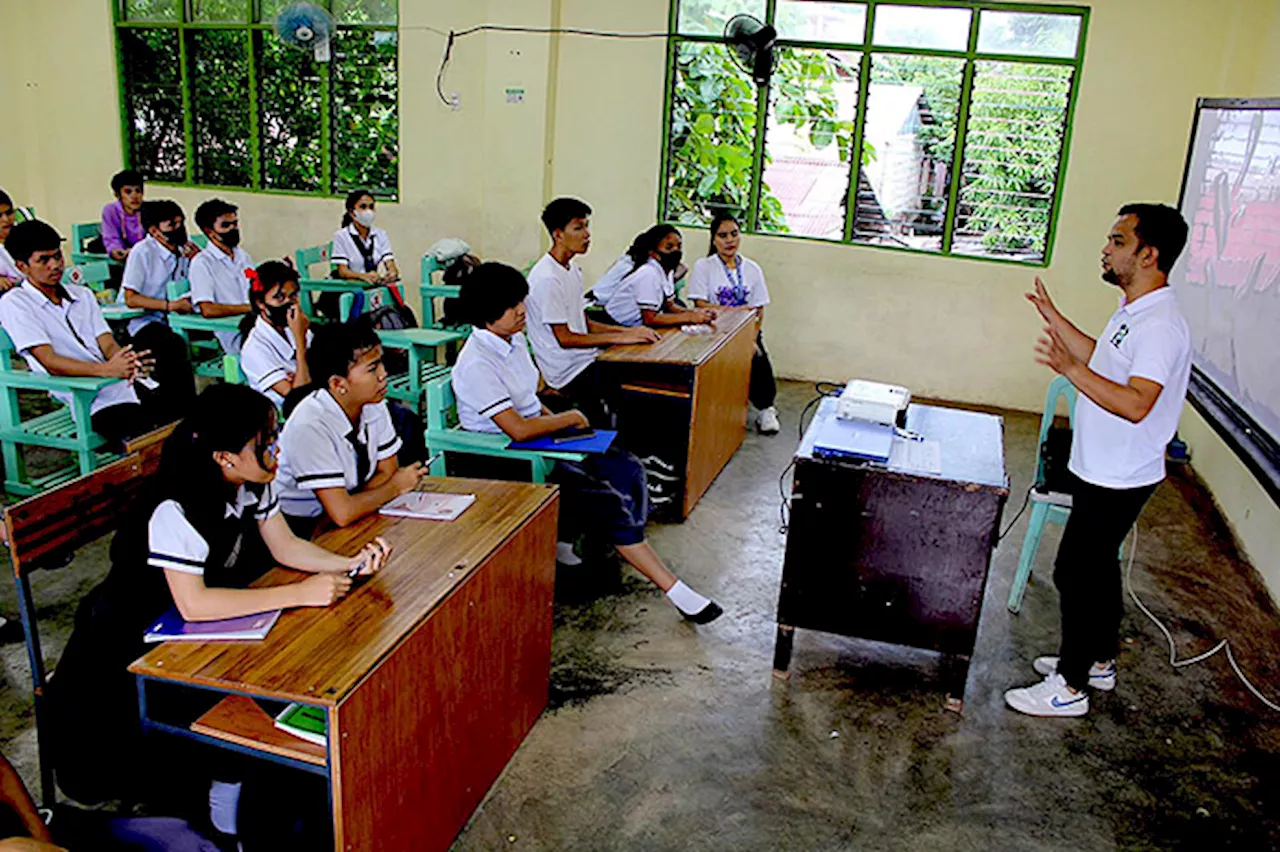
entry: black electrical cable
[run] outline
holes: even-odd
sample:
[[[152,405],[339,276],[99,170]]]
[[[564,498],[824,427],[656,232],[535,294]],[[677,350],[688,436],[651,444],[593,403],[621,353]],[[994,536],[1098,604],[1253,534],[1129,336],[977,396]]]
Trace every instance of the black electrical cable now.
[[[1029,503],[1031,492],[1034,486],[1028,489],[1023,504],[1013,518],[1006,527],[1004,531],[997,537],[997,545],[1006,537],[1025,511]]]
[[[789,498],[786,492],[785,486],[785,482],[787,474],[795,465],[795,458],[784,469],[779,478],[779,492],[781,500],[780,505],[780,522],[779,533],[786,536],[789,526]]]

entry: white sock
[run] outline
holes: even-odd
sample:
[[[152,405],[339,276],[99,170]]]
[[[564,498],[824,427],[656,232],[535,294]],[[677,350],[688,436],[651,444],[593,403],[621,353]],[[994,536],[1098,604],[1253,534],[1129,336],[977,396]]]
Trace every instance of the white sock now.
[[[683,613],[691,615],[699,612],[709,604],[710,600],[696,592],[681,581],[677,581],[666,593],[671,602]]]
[[[238,835],[238,823],[237,819],[238,803],[241,791],[241,783],[232,783],[217,781],[212,781],[209,793],[210,821],[217,830],[226,835]]]
[[[574,551],[574,545],[569,542],[557,542],[557,554],[556,558],[557,562],[570,567],[581,565],[583,561]]]

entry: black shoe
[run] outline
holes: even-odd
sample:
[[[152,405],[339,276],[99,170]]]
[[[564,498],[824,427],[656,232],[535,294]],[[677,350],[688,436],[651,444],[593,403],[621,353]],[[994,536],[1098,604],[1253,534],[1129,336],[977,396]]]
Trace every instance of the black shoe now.
[[[20,619],[16,618],[8,619],[4,617],[0,616],[0,645],[25,642],[25,634]]]
[[[682,612],[683,617],[687,620],[698,625],[704,625],[713,621],[722,615],[723,611],[721,607],[713,601],[709,601],[701,610],[696,613],[691,614]]]

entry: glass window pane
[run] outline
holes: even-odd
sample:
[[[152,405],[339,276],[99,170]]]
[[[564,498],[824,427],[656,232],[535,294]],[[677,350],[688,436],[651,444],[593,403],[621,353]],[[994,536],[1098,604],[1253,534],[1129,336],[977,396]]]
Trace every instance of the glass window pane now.
[[[679,0],[679,7],[677,31],[682,34],[722,36],[728,19],[740,13],[749,14],[764,22],[766,14],[766,0]]]
[[[862,167],[859,175],[853,237],[857,241],[940,252],[950,186],[960,91],[963,81],[965,60],[925,56],[877,55],[872,58],[871,77],[863,135]]]
[[[978,51],[989,53],[1066,58],[1075,57],[1081,24],[1080,16],[987,11],[981,11],[979,26]]]
[[[249,101],[245,94],[248,87],[247,31],[239,30],[204,29],[188,31],[188,48],[190,97],[193,114],[195,157],[195,180],[196,184],[245,187],[251,184]]]
[[[1011,258],[1036,262],[1044,260],[1065,135],[1067,108],[1073,72],[1071,67],[979,61],[976,65],[964,150],[963,170],[952,249],[953,253]]]
[[[776,11],[776,25],[780,38],[794,40],[860,44],[864,41],[866,25],[866,6],[862,4],[838,2],[815,2],[811,0],[781,0]]]
[[[118,33],[122,56],[126,129],[130,151],[130,165],[151,179],[179,182],[185,180],[186,157],[184,139],[178,30],[165,28],[119,28]]]
[[[180,20],[180,9],[179,0],[125,0],[125,20],[134,21],[152,21],[167,22]]]
[[[332,159],[335,189],[341,193],[357,187],[367,187],[383,198],[396,198],[398,182],[397,32],[341,29],[334,36],[332,78],[333,106]]]
[[[726,210],[743,217],[750,201],[757,113],[757,88],[723,44],[685,42],[678,44],[670,122],[665,220],[705,225],[717,211]]]
[[[397,0],[334,0],[332,8],[338,22],[344,24],[389,24],[393,25],[397,23]]]
[[[878,6],[876,10],[874,32],[874,43],[878,45],[900,47],[912,47],[942,50],[967,50],[972,10],[960,8],[913,6]]]
[[[276,18],[280,12],[297,2],[297,0],[260,0],[258,14],[258,22],[269,24],[274,24]],[[321,1],[318,5],[325,7],[325,3]]]
[[[323,189],[321,136],[322,124],[321,76],[313,52],[291,48],[268,32],[257,35],[259,129],[260,135],[261,185],[266,188],[319,192]]]
[[[247,22],[249,12],[249,0],[191,0],[192,20],[196,22]]]
[[[860,53],[800,48],[780,48],[772,81],[766,140],[765,164],[758,216],[759,230],[839,240],[843,238],[850,169],[849,160],[858,100]]]

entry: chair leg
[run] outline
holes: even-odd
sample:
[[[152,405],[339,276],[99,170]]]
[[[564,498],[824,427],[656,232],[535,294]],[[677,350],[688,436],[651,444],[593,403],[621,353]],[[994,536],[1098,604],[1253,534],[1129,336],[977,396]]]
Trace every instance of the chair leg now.
[[[531,478],[533,483],[538,484],[544,484],[549,470],[550,466],[544,458],[536,458],[531,460]]]
[[[15,580],[21,620],[30,663],[40,779],[42,806],[51,808],[56,801],[52,764],[48,752],[48,731],[44,704],[45,670],[29,581],[26,575],[19,576],[15,570]]]
[[[1050,507],[1048,503],[1034,503],[1028,527],[1023,540],[1016,572],[1007,603],[1008,610],[1015,614],[1019,613],[1022,600],[1032,571],[1032,567],[1039,545]]]
[[[91,409],[92,396],[87,398],[81,393],[73,394],[72,405],[73,417],[76,427],[76,441],[78,445],[76,452],[80,475],[87,475],[95,469],[94,451],[89,447],[92,434]]]
[[[0,454],[3,458],[5,486],[5,490],[14,493],[20,493],[23,486],[29,483],[25,465],[25,458],[21,445],[13,441],[5,440],[0,446]],[[17,391],[7,387],[0,395],[0,424],[7,429],[16,429],[20,424],[20,412]]]

